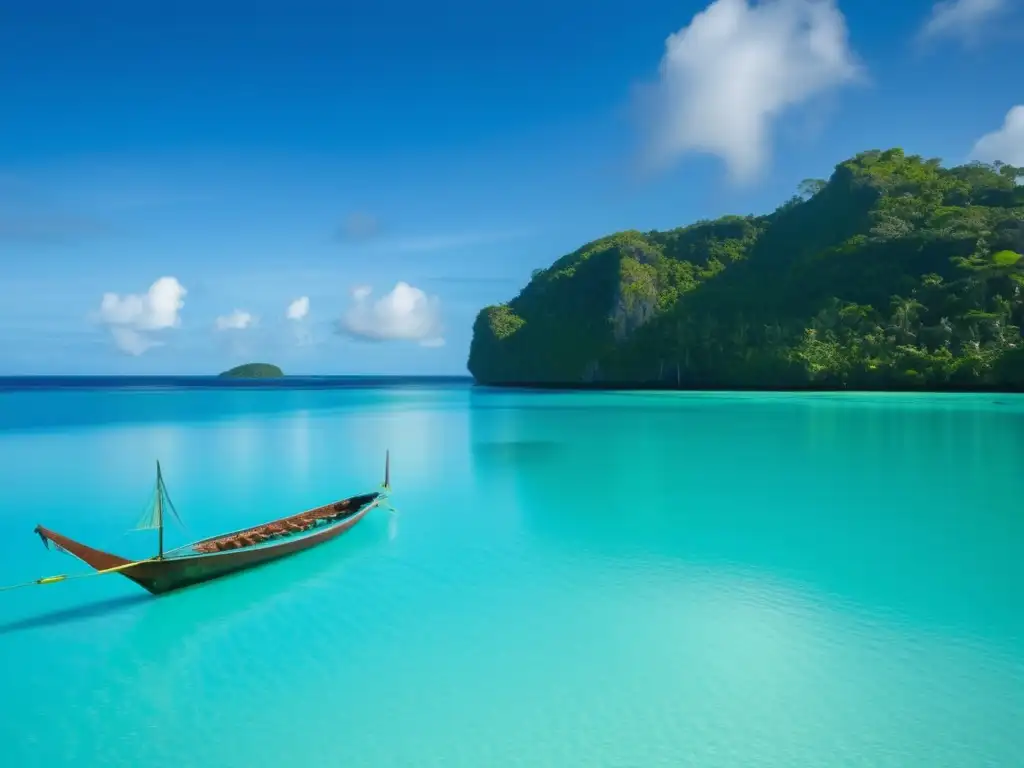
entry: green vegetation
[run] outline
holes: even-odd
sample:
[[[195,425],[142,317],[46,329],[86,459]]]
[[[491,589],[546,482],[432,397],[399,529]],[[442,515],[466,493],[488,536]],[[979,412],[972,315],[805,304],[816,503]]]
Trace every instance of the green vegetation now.
[[[276,366],[263,363],[251,363],[241,365],[219,374],[220,377],[237,378],[278,378],[284,375],[282,370]]]
[[[865,152],[837,166],[829,181],[804,181],[799,194],[768,216],[731,216],[665,232],[623,232],[595,241],[534,274],[529,284],[510,303],[485,308],[476,318],[468,368],[480,383],[683,387],[688,388],[833,388],[888,389],[1024,388],[1024,295],[1024,189],[1017,182],[1024,170],[1003,164],[952,167],[894,150]]]

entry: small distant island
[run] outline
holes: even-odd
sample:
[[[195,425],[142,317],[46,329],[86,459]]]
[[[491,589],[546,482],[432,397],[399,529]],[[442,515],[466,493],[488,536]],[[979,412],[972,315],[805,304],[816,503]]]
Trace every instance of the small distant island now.
[[[864,152],[838,165],[829,179],[806,179],[795,196],[767,216],[727,216],[668,231],[625,231],[597,240],[537,271],[516,299],[481,310],[474,324],[468,367],[478,383],[501,386],[691,389],[1024,390],[1024,202],[1023,169],[1000,163],[942,167],[940,160],[907,155],[899,148]]]
[[[278,367],[270,364],[262,363],[250,363],[237,366],[227,371],[220,373],[218,377],[231,378],[244,378],[251,379],[256,378],[260,379],[265,378],[279,378],[284,376],[283,371]]]

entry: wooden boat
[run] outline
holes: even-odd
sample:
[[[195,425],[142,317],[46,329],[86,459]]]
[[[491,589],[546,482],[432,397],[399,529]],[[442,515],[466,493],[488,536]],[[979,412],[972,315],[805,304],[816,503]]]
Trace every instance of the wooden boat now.
[[[256,526],[203,539],[169,551],[164,551],[164,512],[169,509],[176,519],[180,520],[167,492],[158,461],[155,497],[150,511],[137,530],[157,529],[158,533],[158,551],[156,557],[134,561],[93,548],[39,525],[34,530],[48,548],[50,543],[81,560],[98,572],[117,572],[154,594],[158,595],[257,566],[314,547],[337,537],[357,524],[375,507],[385,504],[390,493],[389,470],[389,455],[386,455],[384,484],[379,491],[354,496]],[[53,577],[38,583],[67,578]]]

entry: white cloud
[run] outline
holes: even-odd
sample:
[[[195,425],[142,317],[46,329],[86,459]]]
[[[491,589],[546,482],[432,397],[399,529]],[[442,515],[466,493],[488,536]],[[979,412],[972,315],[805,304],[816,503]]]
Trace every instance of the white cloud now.
[[[973,42],[986,25],[992,21],[999,13],[1007,9],[1009,4],[1008,0],[944,0],[934,4],[931,13],[920,34],[921,38],[926,39],[949,37],[958,37],[967,42]]]
[[[293,300],[289,305],[286,311],[286,315],[287,319],[295,321],[302,321],[309,313],[310,302],[308,297],[304,296]]]
[[[179,313],[184,305],[184,296],[188,293],[175,277],[162,277],[153,283],[145,294],[128,294],[123,296],[110,292],[104,294],[101,304],[100,315],[103,322],[113,325],[133,326],[139,330],[156,330],[178,326],[180,322]]]
[[[304,322],[309,313],[310,301],[307,295],[293,300],[289,305],[286,311],[286,318],[291,321],[291,325],[296,343],[301,346],[307,346],[313,343],[313,338],[308,323]]]
[[[665,167],[689,151],[721,156],[735,180],[749,180],[762,169],[770,152],[771,123],[787,108],[803,103],[830,90],[861,79],[862,70],[848,44],[845,19],[833,0],[767,0],[750,6],[746,0],[717,0],[693,18],[690,24],[668,38],[657,84],[644,90],[640,104],[650,133],[647,160],[652,167]]]
[[[1010,109],[1005,118],[1002,127],[981,137],[975,144],[970,155],[970,159],[989,163],[999,161],[1015,166],[1024,166],[1024,105],[1017,105]]]
[[[109,328],[117,346],[127,354],[140,355],[149,349],[163,344],[147,333],[180,326],[180,314],[187,291],[174,277],[162,277],[151,285],[146,293],[121,295],[111,292],[105,293],[97,316],[99,321]]]
[[[125,352],[134,356],[139,356],[151,348],[164,344],[129,327],[111,326],[110,331],[118,348]]]
[[[346,335],[371,340],[411,340],[420,342],[423,346],[439,346],[443,344],[440,303],[436,296],[429,296],[421,290],[404,282],[398,282],[390,292],[375,300],[372,297],[372,289],[367,286],[355,287],[352,292],[352,304],[344,314],[339,325],[339,330]]]
[[[236,309],[229,315],[217,317],[215,323],[217,330],[243,330],[252,327],[258,319],[248,312]]]

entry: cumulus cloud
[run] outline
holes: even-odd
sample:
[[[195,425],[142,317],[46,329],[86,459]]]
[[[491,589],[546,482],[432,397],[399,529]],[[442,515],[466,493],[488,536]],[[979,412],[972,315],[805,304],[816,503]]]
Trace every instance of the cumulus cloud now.
[[[735,181],[749,180],[763,168],[769,153],[771,123],[786,109],[808,101],[828,91],[860,79],[863,72],[848,44],[846,21],[833,0],[768,0],[752,5],[746,0],[716,0],[666,41],[657,84],[640,91],[640,110],[649,132],[646,158],[649,168],[664,168],[688,152],[710,153],[723,159]]]
[[[133,326],[140,330],[157,330],[174,327],[180,324],[179,314],[184,305],[183,299],[187,292],[175,277],[162,277],[152,284],[145,294],[129,294],[122,296],[112,292],[105,293],[101,301],[100,315],[103,321],[112,325]]]
[[[1003,11],[1009,7],[1009,0],[943,0],[934,4],[930,15],[920,33],[921,39],[951,38],[956,37],[965,42],[973,42],[982,31]]]
[[[109,328],[116,344],[123,352],[139,356],[149,349],[163,343],[152,336],[151,332],[177,327],[180,323],[180,316],[187,290],[173,277],[161,277],[151,285],[146,293],[120,295],[112,292],[104,293],[97,316],[98,320]]]
[[[425,346],[439,346],[443,344],[440,303],[436,296],[429,296],[421,290],[404,282],[398,282],[391,291],[374,300],[370,286],[360,286],[352,289],[352,303],[343,315],[339,324],[339,332],[352,337],[376,341],[395,340],[407,340],[416,341]]]
[[[309,313],[310,301],[307,296],[303,296],[292,301],[287,308],[285,317],[289,320],[296,343],[303,347],[313,343],[313,337],[306,321]]]
[[[215,323],[216,328],[220,331],[229,330],[243,330],[252,327],[258,319],[248,312],[243,310],[236,309],[231,314],[217,317]]]
[[[981,137],[975,144],[970,155],[971,159],[989,163],[998,161],[1019,167],[1024,165],[1024,105],[1017,105],[1010,109],[1005,118],[1002,127]]]
[[[164,342],[156,340],[129,327],[113,326],[109,329],[116,345],[121,351],[134,356],[140,356],[152,347],[161,346]]]
[[[286,311],[286,315],[287,319],[295,321],[302,321],[309,313],[310,302],[308,297],[304,296],[293,300],[289,305]]]

